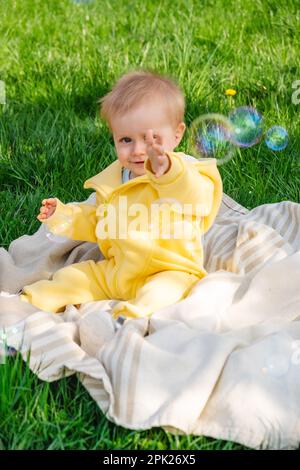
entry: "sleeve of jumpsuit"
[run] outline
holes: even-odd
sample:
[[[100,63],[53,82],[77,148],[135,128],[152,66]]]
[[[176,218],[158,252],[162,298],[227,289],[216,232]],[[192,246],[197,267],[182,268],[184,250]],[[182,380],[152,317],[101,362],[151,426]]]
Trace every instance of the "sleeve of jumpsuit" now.
[[[222,202],[222,193],[223,189],[222,180],[216,164],[216,159],[209,159],[205,162],[190,163],[172,152],[166,152],[170,159],[171,164],[169,170],[163,175],[157,178],[152,171],[149,157],[145,162],[145,169],[151,184],[156,189],[159,198],[171,198],[185,205],[185,213],[191,215],[196,215],[202,218],[203,230],[205,233],[213,223]]]
[[[43,220],[43,221],[48,227],[50,231],[69,238],[75,240],[91,242],[97,242],[96,233],[96,226],[97,222],[96,217],[96,205],[93,205],[85,203],[63,204],[57,197],[56,199],[57,205],[54,214],[47,219]]]

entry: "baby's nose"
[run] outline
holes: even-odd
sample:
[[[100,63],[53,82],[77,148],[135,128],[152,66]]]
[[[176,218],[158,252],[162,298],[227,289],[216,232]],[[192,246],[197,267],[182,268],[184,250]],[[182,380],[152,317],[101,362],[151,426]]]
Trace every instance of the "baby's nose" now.
[[[146,142],[144,141],[138,141],[140,142],[136,142],[134,146],[133,153],[136,154],[146,153]]]

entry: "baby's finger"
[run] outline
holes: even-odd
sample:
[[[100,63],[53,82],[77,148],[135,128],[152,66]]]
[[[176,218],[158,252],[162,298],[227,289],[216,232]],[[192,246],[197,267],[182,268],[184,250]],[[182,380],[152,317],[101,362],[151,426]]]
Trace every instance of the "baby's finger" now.
[[[163,169],[160,167],[155,174],[155,175],[157,178],[161,176],[163,173]]]
[[[153,157],[159,158],[157,157],[163,156],[164,152],[163,147],[158,144],[152,144],[150,148],[147,149],[147,152],[152,154],[150,155]]]
[[[160,144],[161,146],[162,142],[162,139],[160,135],[156,135],[156,139],[155,139],[157,144]]]
[[[54,206],[56,205],[56,199],[54,198],[49,199],[47,201],[47,205]]]
[[[164,150],[163,146],[157,143],[155,143],[154,142],[153,147],[160,155],[164,155]]]
[[[151,129],[147,129],[146,134],[146,143],[151,144],[149,145],[153,144],[154,139],[153,138],[153,130]]]
[[[56,202],[55,198],[47,198],[49,199],[44,199],[42,202],[43,205],[53,205],[55,202],[56,204]]]

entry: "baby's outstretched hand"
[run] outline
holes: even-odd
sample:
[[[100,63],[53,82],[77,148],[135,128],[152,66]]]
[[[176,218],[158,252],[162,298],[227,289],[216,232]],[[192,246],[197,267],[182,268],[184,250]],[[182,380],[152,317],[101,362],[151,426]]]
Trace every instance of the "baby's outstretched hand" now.
[[[170,166],[170,162],[169,158],[164,149],[162,145],[160,145],[159,138],[157,142],[154,142],[153,133],[153,129],[148,129],[146,132],[147,156],[148,155],[151,165],[152,170],[157,178],[167,172]]]
[[[42,201],[42,205],[40,209],[40,213],[37,217],[38,220],[42,221],[48,218],[54,213],[56,209],[57,203],[55,198],[48,198],[50,199],[45,199]]]

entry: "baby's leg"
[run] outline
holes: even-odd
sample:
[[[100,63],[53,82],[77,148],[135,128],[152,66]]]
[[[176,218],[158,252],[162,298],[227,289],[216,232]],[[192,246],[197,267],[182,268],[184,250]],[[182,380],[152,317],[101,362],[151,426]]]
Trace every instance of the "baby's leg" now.
[[[22,300],[29,302],[40,309],[56,313],[63,311],[66,305],[71,304],[79,304],[90,301],[104,300],[110,298],[110,294],[104,276],[106,260],[96,262],[89,260],[64,267],[55,272],[51,280],[41,280],[29,285],[24,286],[21,296]]]
[[[139,288],[134,299],[127,301],[118,302],[112,310],[112,314],[113,318],[117,319],[119,315],[129,318],[130,317],[144,317],[149,316],[156,311],[162,308],[182,300],[188,294],[195,283],[199,282],[199,277],[189,273],[178,271],[164,271],[148,277],[143,286]]]

